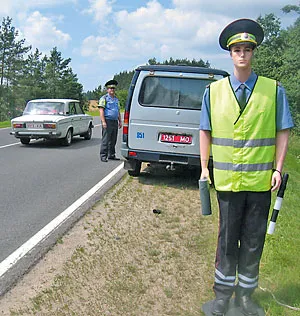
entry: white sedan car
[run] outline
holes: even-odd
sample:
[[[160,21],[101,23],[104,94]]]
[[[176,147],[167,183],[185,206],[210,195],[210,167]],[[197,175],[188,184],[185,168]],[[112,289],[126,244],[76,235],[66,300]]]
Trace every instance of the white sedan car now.
[[[71,99],[36,99],[28,102],[22,115],[11,120],[12,131],[9,133],[20,139],[22,144],[29,144],[31,139],[60,139],[62,144],[68,146],[71,144],[73,136],[78,135],[85,138],[87,140],[91,139],[93,124],[93,117],[84,113],[79,101]]]

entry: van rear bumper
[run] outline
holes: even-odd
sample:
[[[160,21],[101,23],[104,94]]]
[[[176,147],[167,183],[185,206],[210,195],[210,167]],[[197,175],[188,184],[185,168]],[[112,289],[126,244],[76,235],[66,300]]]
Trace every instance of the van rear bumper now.
[[[129,160],[134,159],[132,160],[137,160],[143,162],[150,162],[167,163],[167,164],[171,163],[176,164],[196,166],[200,166],[200,156],[198,155],[176,154],[172,153],[158,152],[151,151],[137,150],[121,147],[121,155],[125,158]]]

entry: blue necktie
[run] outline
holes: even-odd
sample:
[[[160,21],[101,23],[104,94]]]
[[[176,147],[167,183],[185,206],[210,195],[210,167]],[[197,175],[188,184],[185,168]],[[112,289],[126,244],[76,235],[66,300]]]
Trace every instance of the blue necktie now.
[[[246,89],[247,89],[245,85],[243,84],[241,84],[239,88],[240,89],[239,93],[240,91],[238,98],[239,104],[241,111],[243,111],[246,105],[247,98],[246,95]]]

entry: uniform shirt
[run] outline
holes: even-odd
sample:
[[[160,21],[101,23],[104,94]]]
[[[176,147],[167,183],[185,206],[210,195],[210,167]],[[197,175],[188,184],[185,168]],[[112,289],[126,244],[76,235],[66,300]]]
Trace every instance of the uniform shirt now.
[[[291,128],[294,126],[293,122],[289,108],[289,104],[286,96],[285,89],[279,85],[277,89],[276,115],[276,130],[279,131],[285,129]],[[210,91],[207,87],[203,96],[201,113],[200,118],[200,124],[199,129],[211,131],[210,112],[210,97],[209,95]],[[247,101],[254,87],[255,83],[257,79],[257,76],[253,71],[245,83],[246,88],[246,95]],[[240,86],[242,83],[232,74],[229,78],[233,90],[237,96],[240,92]]]
[[[104,115],[106,119],[111,120],[118,120],[119,108],[119,101],[117,97],[111,97],[108,93],[100,98],[98,107],[100,108],[100,107],[104,108]]]

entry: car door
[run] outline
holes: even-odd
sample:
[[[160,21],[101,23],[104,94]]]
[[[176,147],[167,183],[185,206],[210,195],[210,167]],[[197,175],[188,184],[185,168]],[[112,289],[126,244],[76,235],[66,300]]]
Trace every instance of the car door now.
[[[79,127],[80,133],[84,133],[87,132],[89,124],[89,120],[87,116],[84,113],[84,112],[81,107],[79,102],[76,102],[75,105],[77,116],[77,117],[79,120]]]
[[[69,102],[69,109],[68,113],[71,121],[71,123],[73,127],[73,135],[77,135],[80,134],[80,123],[81,125],[80,119],[80,115],[77,115],[76,106],[76,102]]]

